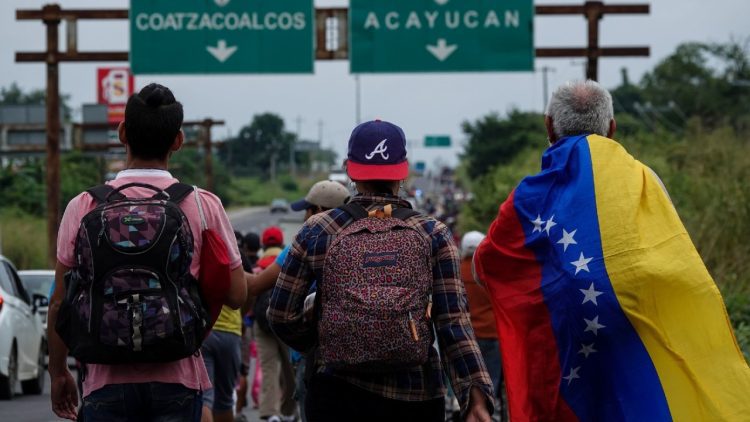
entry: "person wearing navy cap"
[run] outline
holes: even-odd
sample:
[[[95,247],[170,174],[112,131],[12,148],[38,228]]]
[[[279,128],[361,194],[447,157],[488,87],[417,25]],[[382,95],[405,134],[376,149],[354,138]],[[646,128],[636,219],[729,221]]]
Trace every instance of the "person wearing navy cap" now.
[[[308,391],[305,404],[307,421],[372,420],[399,420],[444,421],[445,373],[449,376],[467,422],[489,422],[493,407],[493,388],[472,329],[459,270],[459,256],[450,232],[444,224],[430,217],[409,211],[411,204],[398,196],[401,185],[409,176],[405,134],[401,127],[386,121],[376,120],[361,124],[354,129],[349,140],[345,169],[358,190],[345,206],[310,217],[296,236],[274,288],[267,314],[270,325],[279,338],[292,348],[302,352],[313,351],[315,359],[308,360]],[[412,272],[415,268],[424,268],[427,273],[419,272],[420,280],[432,280],[425,321],[432,325],[422,331],[429,336],[434,325],[443,360],[433,346],[425,346],[423,363],[395,369],[378,367],[376,371],[352,371],[332,364],[327,359],[321,342],[327,306],[325,276],[319,279],[320,304],[316,299],[314,317],[308,318],[305,312],[305,297],[313,281],[325,273],[334,278],[340,275],[331,271],[331,261],[344,262],[348,259],[354,267],[359,263],[354,254],[376,255],[370,265],[389,266],[388,272],[395,275]],[[352,235],[344,232],[351,224],[361,224],[372,217],[387,218],[391,216],[403,220],[398,224],[415,230],[428,247],[413,249],[431,255],[419,260],[421,267],[409,260],[383,260],[381,253],[353,250],[345,251],[346,256],[328,255],[330,246]],[[384,338],[361,338],[377,349]],[[413,341],[421,340],[414,325],[424,323],[419,320],[412,325]],[[367,336],[354,329],[348,337]],[[354,208],[361,210],[358,217],[353,216]],[[333,341],[327,347],[337,347]],[[338,354],[347,358],[343,350]]]

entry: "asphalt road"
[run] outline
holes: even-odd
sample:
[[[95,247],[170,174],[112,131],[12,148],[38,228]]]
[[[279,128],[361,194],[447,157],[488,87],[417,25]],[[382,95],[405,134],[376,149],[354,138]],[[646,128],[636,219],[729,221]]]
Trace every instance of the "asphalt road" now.
[[[260,235],[264,229],[270,226],[275,225],[280,226],[284,234],[284,243],[290,243],[302,224],[304,216],[304,212],[295,212],[291,211],[284,213],[279,212],[275,213],[271,213],[268,207],[255,207],[253,208],[247,208],[230,212],[229,215],[230,221],[235,230],[242,232],[244,234],[251,231]]]
[[[257,207],[238,210],[229,213],[231,223],[235,229],[244,233],[254,231],[259,234],[268,226],[277,225],[281,227],[285,237],[284,242],[288,244],[301,226],[304,213],[298,212],[276,213],[272,214],[267,207]],[[47,377],[43,394],[35,396],[22,395],[20,389],[20,383],[13,401],[0,401],[0,421],[19,422],[35,422],[60,421],[51,411],[50,398],[50,383],[48,375]],[[254,422],[260,420],[256,411],[246,408],[244,412],[248,422]]]

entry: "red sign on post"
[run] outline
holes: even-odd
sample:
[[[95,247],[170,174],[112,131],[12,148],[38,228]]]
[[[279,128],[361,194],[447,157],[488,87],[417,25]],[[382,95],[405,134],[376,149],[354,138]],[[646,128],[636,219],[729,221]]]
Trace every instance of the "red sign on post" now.
[[[119,124],[124,118],[125,107],[129,97],[134,93],[134,78],[128,67],[115,67],[113,68],[98,68],[97,73],[97,86],[98,104],[108,104],[108,122],[112,124]]]

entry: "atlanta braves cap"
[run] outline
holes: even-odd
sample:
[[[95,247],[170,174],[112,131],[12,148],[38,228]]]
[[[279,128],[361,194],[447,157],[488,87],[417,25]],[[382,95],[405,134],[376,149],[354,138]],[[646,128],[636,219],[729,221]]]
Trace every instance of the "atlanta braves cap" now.
[[[336,208],[344,204],[349,196],[349,192],[341,183],[326,180],[315,183],[311,188],[305,198],[301,199],[290,204],[291,209],[295,211],[301,211],[316,206],[331,209]]]
[[[405,180],[408,176],[408,166],[405,135],[401,128],[392,123],[380,120],[375,120],[360,124],[353,131],[349,139],[348,148],[347,173],[351,179],[356,181],[377,180]]]

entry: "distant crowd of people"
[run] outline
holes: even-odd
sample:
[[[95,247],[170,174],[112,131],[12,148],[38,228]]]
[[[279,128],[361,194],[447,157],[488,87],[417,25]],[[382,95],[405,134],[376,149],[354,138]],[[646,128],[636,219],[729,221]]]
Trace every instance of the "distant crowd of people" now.
[[[750,412],[750,370],[736,345],[720,295],[688,237],[659,177],[612,140],[616,127],[610,94],[593,81],[567,83],[554,92],[544,119],[549,142],[540,173],[524,178],[501,207],[486,236],[474,230],[454,239],[459,208],[443,200],[440,220],[428,215],[435,209],[417,210],[400,193],[410,174],[404,131],[394,123],[375,119],[356,126],[349,139],[345,164],[352,191],[338,182],[319,181],[291,209],[306,212],[303,227],[289,240],[279,227],[268,227],[260,234],[234,232],[219,198],[203,189],[179,183],[168,171],[170,158],[182,148],[183,107],[167,87],[151,83],[129,99],[118,135],[127,152],[127,167],[114,180],[81,193],[68,203],[59,228],[55,289],[49,309],[49,365],[52,409],[58,417],[91,421],[233,421],[252,405],[266,421],[446,421],[446,402],[455,403],[455,419],[476,422],[505,419],[508,411],[512,420],[743,420]],[[82,403],[65,359],[70,354],[82,363]]]

